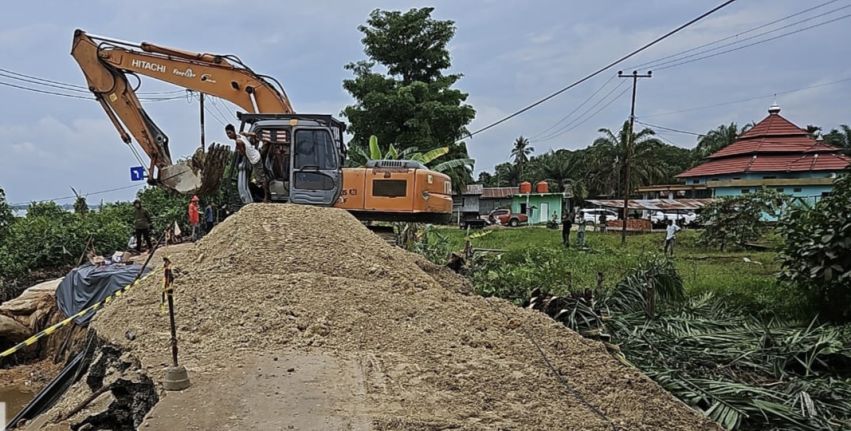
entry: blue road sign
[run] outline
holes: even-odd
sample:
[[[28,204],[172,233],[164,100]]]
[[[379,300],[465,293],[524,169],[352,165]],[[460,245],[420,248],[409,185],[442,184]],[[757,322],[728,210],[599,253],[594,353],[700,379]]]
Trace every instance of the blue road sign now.
[[[133,167],[130,167],[130,175],[131,181],[141,181],[145,179],[145,171],[143,166],[137,166]]]

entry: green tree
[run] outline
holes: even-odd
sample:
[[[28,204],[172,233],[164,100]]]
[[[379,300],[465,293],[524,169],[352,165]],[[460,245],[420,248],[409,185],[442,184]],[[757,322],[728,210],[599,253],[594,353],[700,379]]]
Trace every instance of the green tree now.
[[[738,126],[734,121],[727,125],[721,125],[699,138],[697,146],[694,151],[696,156],[696,163],[701,160],[735,142],[739,135],[747,131],[750,126],[746,126],[740,130]]]
[[[623,185],[624,171],[626,166],[625,162],[629,159],[629,179],[630,189],[625,193],[629,193],[636,187],[651,184],[665,177],[665,173],[657,158],[658,149],[664,145],[655,137],[655,133],[652,129],[646,128],[632,134],[630,149],[626,149],[627,138],[629,134],[629,122],[625,121],[620,131],[616,134],[609,129],[603,128],[598,130],[603,136],[596,139],[589,150],[586,160],[589,170],[587,174],[592,189],[603,195],[624,195]]]
[[[496,186],[517,186],[520,181],[519,171],[516,165],[505,162],[507,163],[502,163],[495,166],[495,172],[494,176],[496,180]]]
[[[0,244],[1,246],[4,239],[9,228],[15,219],[14,214],[11,208],[6,199],[5,190],[0,186]]]
[[[833,129],[828,133],[823,136],[823,139],[826,143],[843,148],[851,149],[851,127],[845,124],[841,124],[839,130]]]
[[[700,216],[700,222],[704,225],[704,229],[699,239],[699,243],[708,246],[717,246],[722,252],[730,246],[740,246],[760,238],[765,232],[766,224],[763,220],[764,214],[774,217],[778,215],[786,205],[788,198],[772,189],[762,189],[754,193],[743,194],[738,196],[727,196],[719,198],[704,208]]]
[[[518,170],[518,176],[524,179],[524,166],[529,160],[529,156],[534,152],[534,148],[530,146],[530,141],[526,138],[520,135],[514,142],[510,155],[514,162],[514,163]]]
[[[461,74],[443,74],[451,64],[447,47],[456,29],[452,21],[435,20],[431,16],[433,8],[420,8],[405,12],[373,10],[365,25],[358,27],[364,35],[362,41],[369,60],[347,64],[346,69],[352,71],[354,77],[343,81],[343,86],[357,102],[345,108],[342,113],[350,123],[349,131],[354,135],[350,143],[351,147],[367,148],[369,137],[374,134],[380,142],[392,143],[400,150],[412,147],[425,151],[448,146],[453,158],[468,158],[465,146],[454,144],[467,133],[466,127],[475,116],[475,110],[465,102],[468,94],[451,87],[461,78]],[[377,63],[387,70],[386,75],[372,70]]]
[[[782,269],[780,278],[793,283],[809,294],[818,306],[823,317],[836,321],[851,321],[851,216],[848,210],[851,199],[851,175],[846,174],[836,179],[832,193],[818,202],[811,208],[801,205],[793,206],[781,221],[780,231],[786,241],[781,253]]]
[[[570,151],[564,150],[552,151],[534,159],[536,175],[532,178],[536,181],[544,180],[552,183],[555,191],[564,191],[564,187],[568,180],[580,178],[581,174],[579,170],[580,165],[575,162],[573,155]]]

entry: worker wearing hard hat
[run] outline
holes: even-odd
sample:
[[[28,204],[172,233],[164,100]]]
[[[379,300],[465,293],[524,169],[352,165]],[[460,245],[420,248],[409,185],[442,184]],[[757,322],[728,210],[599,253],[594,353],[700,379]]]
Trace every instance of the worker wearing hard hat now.
[[[198,204],[199,202],[199,198],[193,195],[190,201],[188,209],[188,215],[189,223],[192,229],[191,233],[191,237],[192,241],[196,241],[200,233],[200,216]]]

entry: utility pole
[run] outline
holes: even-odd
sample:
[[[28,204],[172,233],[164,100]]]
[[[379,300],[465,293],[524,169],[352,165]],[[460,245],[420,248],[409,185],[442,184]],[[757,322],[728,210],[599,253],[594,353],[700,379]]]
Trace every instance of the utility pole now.
[[[630,191],[629,176],[629,172],[632,149],[632,140],[633,134],[635,105],[637,82],[639,78],[651,78],[653,71],[649,71],[645,74],[640,74],[636,71],[633,71],[632,74],[625,74],[621,71],[618,71],[618,78],[631,78],[633,82],[631,109],[630,113],[628,131],[625,142],[623,190],[624,196],[622,231],[622,244],[625,244],[628,216],[628,204]]]
[[[201,137],[201,148],[203,152],[205,149],[205,111],[204,107],[205,99],[205,94],[202,92],[200,92],[200,115]]]

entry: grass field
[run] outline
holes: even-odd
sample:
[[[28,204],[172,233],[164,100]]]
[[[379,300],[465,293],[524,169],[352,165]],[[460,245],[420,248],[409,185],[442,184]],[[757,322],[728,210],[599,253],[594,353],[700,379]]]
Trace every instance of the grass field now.
[[[488,266],[490,274],[473,274],[479,288],[516,289],[518,294],[539,286],[557,294],[567,290],[568,278],[572,278],[574,291],[594,286],[597,272],[603,272],[606,286],[619,281],[626,271],[636,266],[639,261],[652,255],[661,255],[664,236],[662,232],[628,235],[626,246],[621,245],[620,232],[587,232],[587,250],[578,250],[573,243],[568,250],[561,245],[561,231],[540,227],[498,228],[482,237],[470,239],[474,248],[505,250]],[[678,236],[674,260],[688,294],[697,295],[709,292],[760,315],[776,314],[806,318],[809,311],[802,308],[804,303],[793,290],[776,282],[775,274],[780,270],[774,251],[724,251],[697,246],[698,230],[684,230]],[[465,231],[446,228],[435,231],[452,250],[460,250],[464,248]],[[575,230],[570,239],[575,242]]]

